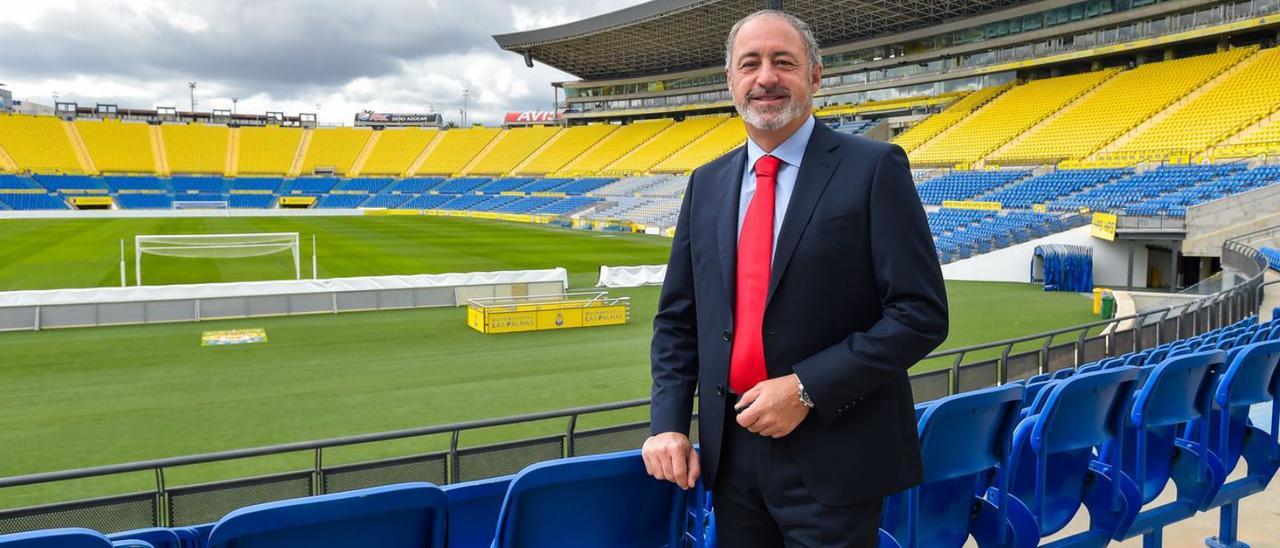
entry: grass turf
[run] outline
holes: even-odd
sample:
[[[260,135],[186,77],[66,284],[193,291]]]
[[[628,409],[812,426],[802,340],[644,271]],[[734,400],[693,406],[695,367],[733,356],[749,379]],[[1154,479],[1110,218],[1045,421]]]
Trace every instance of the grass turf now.
[[[633,297],[632,323],[616,327],[486,336],[467,329],[462,309],[430,309],[0,334],[0,477],[13,475],[488,418],[645,397],[648,392],[648,344],[658,288],[638,288],[613,292]],[[221,232],[298,232],[319,235],[321,277],[534,268],[566,266],[574,288],[593,286],[599,264],[648,264],[664,262],[670,240],[655,237],[596,234],[466,218],[291,218],[140,219],[0,222],[0,257],[0,288],[44,288],[118,284],[118,240],[138,234]],[[1089,321],[1088,301],[1074,294],[1051,294],[1031,285],[951,282],[952,333],[944,348],[972,345]],[[281,256],[246,260],[146,260],[147,281],[192,282],[277,278],[293,267]],[[150,474],[0,491],[0,507],[149,488]],[[179,484],[310,466],[310,452],[168,471],[169,482]],[[434,438],[347,448],[326,455],[326,462],[353,461],[444,448],[447,438]],[[265,327],[270,343],[212,348],[198,346],[202,330]],[[564,420],[466,434],[462,446],[564,430]],[[597,423],[644,419],[642,409],[593,419]]]

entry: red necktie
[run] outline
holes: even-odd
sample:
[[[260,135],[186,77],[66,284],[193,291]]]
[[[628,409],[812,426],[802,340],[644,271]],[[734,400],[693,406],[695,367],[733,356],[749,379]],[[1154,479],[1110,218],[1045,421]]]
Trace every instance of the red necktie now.
[[[745,216],[738,240],[734,319],[735,333],[733,339],[729,378],[730,389],[741,395],[767,378],[761,329],[771,271],[776,177],[780,161],[777,157],[766,155],[758,159],[754,167],[756,187]]]

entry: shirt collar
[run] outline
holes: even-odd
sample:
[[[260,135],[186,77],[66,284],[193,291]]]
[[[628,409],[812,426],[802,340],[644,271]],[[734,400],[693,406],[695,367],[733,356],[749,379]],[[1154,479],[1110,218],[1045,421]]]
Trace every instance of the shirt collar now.
[[[799,168],[806,148],[815,126],[815,119],[811,114],[805,123],[770,153],[766,153],[763,149],[748,137],[746,145],[747,155],[747,169],[750,173],[754,168],[756,161],[761,157],[767,154],[775,156],[788,165]]]

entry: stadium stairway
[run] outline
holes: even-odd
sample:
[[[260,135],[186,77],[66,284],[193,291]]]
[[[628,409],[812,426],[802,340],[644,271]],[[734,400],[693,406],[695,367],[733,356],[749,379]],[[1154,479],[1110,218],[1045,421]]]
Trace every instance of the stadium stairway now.
[[[1267,487],[1280,466],[1280,442],[1277,438],[1280,388],[1280,321],[1261,323],[1253,316],[1215,330],[1087,364],[1012,380],[1001,386],[953,395],[915,406],[924,466],[924,483],[885,499],[880,547],[924,548],[965,546],[973,539],[979,546],[1103,546],[1128,538],[1143,537],[1144,546],[1162,546],[1164,528],[1216,511],[1220,525],[1209,546],[1239,548],[1239,509]],[[517,474],[438,487],[427,483],[401,483],[255,505],[233,510],[212,524],[118,532],[107,537],[95,531],[55,529],[0,536],[0,547],[68,546],[36,542],[76,535],[97,543],[75,546],[222,546],[329,547],[360,545],[456,547],[503,546],[714,546],[714,502],[700,484],[687,491],[648,476],[637,450],[589,456],[555,459],[530,465]],[[1171,482],[1176,486],[1176,497],[1162,496]]]

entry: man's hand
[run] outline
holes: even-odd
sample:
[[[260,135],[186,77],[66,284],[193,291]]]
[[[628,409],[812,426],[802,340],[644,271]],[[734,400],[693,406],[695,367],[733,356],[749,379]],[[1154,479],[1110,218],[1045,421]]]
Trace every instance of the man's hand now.
[[[688,489],[695,485],[700,476],[699,456],[686,435],[675,432],[666,432],[649,437],[643,445],[642,454],[647,473],[657,479],[671,481],[683,489]]]
[[[761,382],[743,394],[734,407],[738,411],[737,422],[751,432],[774,438],[780,438],[790,434],[804,419],[811,410],[800,401],[798,391],[799,381],[796,374],[786,376]]]

